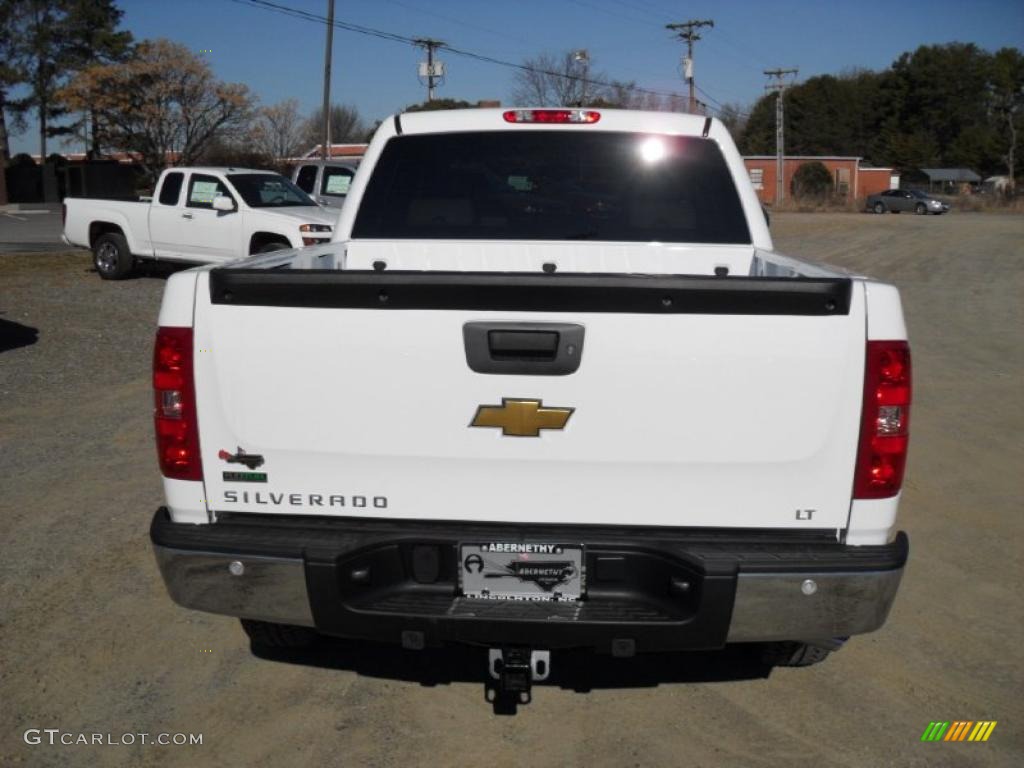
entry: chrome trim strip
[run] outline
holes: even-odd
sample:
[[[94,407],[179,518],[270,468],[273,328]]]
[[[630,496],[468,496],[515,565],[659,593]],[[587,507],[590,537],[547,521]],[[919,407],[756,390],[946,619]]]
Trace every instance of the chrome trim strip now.
[[[156,560],[172,600],[184,607],[219,614],[303,626],[315,626],[307,592],[303,561],[299,559],[253,556],[232,556],[221,553],[201,552],[154,546]],[[244,569],[241,575],[233,575],[228,566],[235,561],[241,562]]]
[[[860,634],[878,629],[886,620],[902,576],[902,569],[888,571],[839,573],[739,574],[728,642],[774,641],[779,640],[807,641]],[[808,596],[801,590],[805,580],[813,580],[817,590]]]

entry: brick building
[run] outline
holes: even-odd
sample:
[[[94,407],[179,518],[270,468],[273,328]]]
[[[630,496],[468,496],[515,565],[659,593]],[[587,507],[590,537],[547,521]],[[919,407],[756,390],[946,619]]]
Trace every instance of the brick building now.
[[[828,169],[833,179],[834,191],[837,196],[858,200],[881,191],[899,186],[899,175],[890,168],[877,168],[863,166],[861,157],[817,156],[785,156],[784,161],[784,196],[792,196],[792,179],[798,168],[805,163],[820,162]],[[744,162],[760,201],[765,204],[774,204],[776,191],[776,159],[774,155],[744,156]]]
[[[331,143],[329,150],[329,159],[361,159],[365,153],[368,146],[368,143]],[[295,158],[288,158],[289,161],[297,161],[315,159],[320,159],[322,155],[321,144],[317,144],[300,156]]]

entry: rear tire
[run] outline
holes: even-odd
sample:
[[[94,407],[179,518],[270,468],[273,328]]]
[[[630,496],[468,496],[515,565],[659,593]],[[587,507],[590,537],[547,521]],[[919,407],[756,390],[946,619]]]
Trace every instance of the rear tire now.
[[[261,254],[275,251],[288,249],[292,247],[288,244],[278,241],[274,241],[265,244],[258,248],[255,252]]]
[[[772,666],[789,667],[803,667],[821,663],[830,655],[831,651],[826,649],[800,642],[778,642],[766,644],[762,652],[762,661]]]
[[[886,210],[884,204],[880,202],[876,202],[873,207],[874,214],[884,214]]]
[[[300,649],[312,647],[320,637],[312,628],[273,623],[247,619],[241,619],[241,625],[254,646],[271,649]]]
[[[123,235],[111,232],[100,235],[93,244],[93,259],[96,270],[100,277],[105,280],[122,280],[130,274],[134,266],[135,260],[129,249],[127,242]]]

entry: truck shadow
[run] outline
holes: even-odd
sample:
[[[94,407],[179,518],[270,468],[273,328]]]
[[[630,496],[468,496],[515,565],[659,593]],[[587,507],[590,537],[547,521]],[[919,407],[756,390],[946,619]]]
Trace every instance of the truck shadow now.
[[[35,344],[38,340],[39,332],[36,328],[0,318],[0,352],[3,352]]]
[[[769,677],[772,667],[762,662],[756,648],[737,645],[720,650],[683,653],[640,654],[632,658],[618,658],[577,650],[552,652],[550,678],[534,684],[535,689],[555,687],[580,693],[600,689],[656,687],[663,684],[688,684],[763,679]],[[463,682],[484,684],[486,701],[493,703],[496,714],[516,714],[516,703],[493,696],[493,682],[487,673],[487,649],[472,647],[429,649],[416,651],[355,641],[324,639],[315,648],[300,650],[281,650],[252,646],[252,653],[262,660],[352,672],[365,677],[415,682],[428,687]]]

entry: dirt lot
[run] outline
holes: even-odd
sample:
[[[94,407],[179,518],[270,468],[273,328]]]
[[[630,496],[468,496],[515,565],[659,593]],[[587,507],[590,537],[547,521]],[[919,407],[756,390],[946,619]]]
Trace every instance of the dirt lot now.
[[[534,703],[514,717],[497,717],[483,701],[482,659],[343,646],[305,659],[306,665],[254,657],[236,621],[179,609],[167,598],[149,549],[147,526],[162,496],[150,433],[149,355],[163,279],[157,274],[118,284],[100,282],[85,255],[0,255],[0,320],[38,329],[38,342],[0,355],[0,765],[374,765],[734,765],[739,766],[1024,765],[1024,670],[1021,549],[1024,488],[1024,217],[970,214],[940,217],[795,214],[779,216],[772,225],[779,249],[859,270],[896,283],[903,293],[914,349],[917,386],[910,465],[900,523],[911,536],[911,561],[893,612],[882,631],[853,641],[822,666],[763,673],[728,653],[625,662],[575,657],[554,664],[559,683],[536,690]],[[202,746],[29,746],[22,739],[27,728],[93,733],[203,733]],[[993,719],[999,722],[988,744],[922,744],[921,731],[933,719]]]

